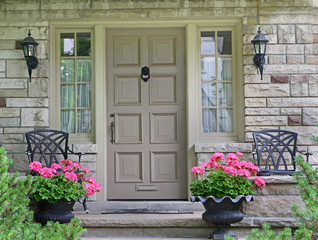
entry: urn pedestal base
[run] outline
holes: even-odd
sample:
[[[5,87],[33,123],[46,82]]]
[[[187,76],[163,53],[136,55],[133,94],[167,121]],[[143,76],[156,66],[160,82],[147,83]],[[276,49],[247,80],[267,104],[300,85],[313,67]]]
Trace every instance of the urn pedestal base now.
[[[227,196],[221,198],[217,198],[213,196],[206,198],[199,196],[192,196],[191,199],[192,202],[201,202],[204,206],[206,211],[202,215],[203,220],[209,223],[215,224],[218,230],[209,235],[209,239],[218,240],[223,240],[227,234],[236,238],[236,235],[229,232],[230,224],[239,222],[243,220],[244,216],[240,211],[240,209],[244,201],[250,202],[254,200],[254,196],[250,195],[248,196],[239,196],[233,199]]]

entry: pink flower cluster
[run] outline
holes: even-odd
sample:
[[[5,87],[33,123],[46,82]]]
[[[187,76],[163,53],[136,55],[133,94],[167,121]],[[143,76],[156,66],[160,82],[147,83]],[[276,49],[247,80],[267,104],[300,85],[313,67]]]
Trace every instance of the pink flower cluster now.
[[[193,172],[195,176],[205,174],[208,169],[213,170],[219,170],[221,169],[227,174],[235,176],[240,176],[245,177],[249,179],[252,175],[257,175],[257,172],[261,170],[252,163],[244,161],[240,161],[240,157],[244,154],[240,152],[227,154],[226,161],[225,165],[221,164],[221,161],[224,161],[224,154],[219,152],[215,152],[211,158],[210,161],[204,162],[200,166],[196,166],[191,169],[190,172]],[[254,177],[254,183],[258,186],[265,186],[265,180],[260,177]]]
[[[83,168],[79,163],[80,162],[74,162],[73,164],[72,160],[68,159],[63,159],[61,160],[60,160],[59,164],[55,163],[52,164],[50,168],[44,167],[42,169],[42,165],[40,162],[34,161],[36,162],[31,162],[29,165],[30,170],[37,172],[40,176],[45,177],[52,178],[55,176],[61,176],[60,173],[64,175],[64,177],[70,181],[74,181],[75,182],[79,180],[81,180],[81,181],[83,185],[86,189],[86,195],[92,195],[96,192],[98,192],[103,189],[102,188],[95,180],[93,177],[86,177],[88,173],[92,172],[87,168]],[[80,169],[82,169],[84,173],[79,172]]]

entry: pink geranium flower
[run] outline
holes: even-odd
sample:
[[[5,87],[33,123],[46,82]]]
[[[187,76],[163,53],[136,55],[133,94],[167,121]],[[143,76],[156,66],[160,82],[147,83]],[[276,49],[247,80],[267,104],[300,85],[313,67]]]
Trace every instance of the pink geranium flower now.
[[[73,166],[78,169],[81,169],[82,167],[78,162],[74,162],[76,163],[73,163]]]
[[[30,171],[31,170],[33,170],[39,173],[40,173],[41,167],[42,169],[42,164],[40,162],[36,161],[32,162],[29,164]]]
[[[65,172],[65,178],[69,179],[71,181],[75,181],[73,182],[77,181],[77,175],[73,172]]]
[[[66,166],[62,169],[63,173],[69,172],[73,172],[73,168],[70,166]]]
[[[61,159],[59,163],[65,166],[70,165],[72,165],[72,160],[68,159],[64,160],[66,159]]]
[[[61,166],[59,164],[55,163],[54,162],[51,166],[51,168],[55,169],[58,170],[56,169],[61,169]]]
[[[86,187],[87,189],[86,195],[92,195],[96,192],[96,188],[94,184],[90,183],[86,183],[85,185],[85,189]]]
[[[237,176],[237,169],[231,166],[226,166],[224,169],[224,171],[228,174],[235,176]]]
[[[83,168],[83,171],[86,173],[90,173],[91,172],[90,169],[86,168]]]
[[[40,175],[44,177],[52,177],[53,175],[53,170],[54,169],[45,167],[40,170]]]
[[[191,168],[190,172],[193,172],[194,174],[195,175],[205,173],[205,170],[201,167],[197,166],[192,168]]]
[[[205,169],[210,167],[210,166],[209,162],[203,162],[201,165],[202,168],[206,168]]]
[[[260,177],[255,177],[254,179],[254,183],[258,186],[260,187],[261,186],[265,186],[266,184],[264,179]]]

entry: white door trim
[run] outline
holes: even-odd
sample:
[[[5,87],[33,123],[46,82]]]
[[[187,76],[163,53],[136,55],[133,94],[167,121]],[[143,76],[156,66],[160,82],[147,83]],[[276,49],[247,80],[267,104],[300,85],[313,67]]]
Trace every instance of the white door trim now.
[[[197,31],[198,27],[215,25],[220,26],[236,25],[239,29],[241,25],[242,19],[237,17],[228,19],[218,17],[206,19],[200,18],[193,19],[189,18],[175,19],[163,19],[159,20],[153,19],[127,20],[78,20],[74,21],[56,20],[50,22],[50,77],[50,96],[55,96],[56,87],[55,87],[55,63],[55,30],[58,28],[83,28],[85,27],[94,29],[95,55],[95,81],[96,90],[95,95],[96,117],[96,143],[98,146],[98,151],[96,163],[97,172],[96,173],[96,180],[101,183],[103,187],[103,191],[96,196],[98,201],[107,201],[107,177],[105,173],[107,166],[107,144],[106,97],[106,76],[105,71],[106,61],[105,36],[107,28],[136,28],[140,27],[151,28],[178,27],[184,27],[186,30],[186,110],[187,150],[187,170],[196,164],[196,155],[194,149],[194,144],[197,143],[198,137],[197,127],[198,121],[198,98],[197,94],[198,90],[198,75],[197,71],[198,67],[197,54]],[[50,110],[52,115],[56,108],[54,98],[50,97]],[[50,126],[54,128],[56,125],[54,118],[50,118]],[[188,172],[188,187],[193,178],[192,174]],[[187,195],[190,196],[190,190]]]

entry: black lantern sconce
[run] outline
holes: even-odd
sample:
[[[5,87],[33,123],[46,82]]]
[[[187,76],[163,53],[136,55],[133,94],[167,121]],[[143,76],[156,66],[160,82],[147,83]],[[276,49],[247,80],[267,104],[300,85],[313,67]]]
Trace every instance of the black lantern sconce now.
[[[27,37],[21,42],[21,44],[23,48],[24,57],[25,57],[27,63],[29,76],[30,82],[31,82],[32,69],[35,69],[38,65],[38,61],[35,55],[36,55],[36,49],[38,44],[31,36],[30,29]]]
[[[261,79],[262,81],[263,67],[265,63],[265,60],[266,48],[268,41],[265,37],[261,32],[259,26],[258,31],[258,33],[251,42],[253,43],[254,47],[255,54],[253,60],[255,65],[259,68],[261,76]]]

